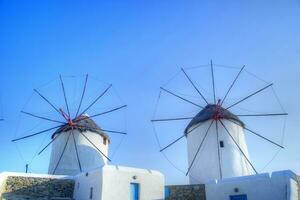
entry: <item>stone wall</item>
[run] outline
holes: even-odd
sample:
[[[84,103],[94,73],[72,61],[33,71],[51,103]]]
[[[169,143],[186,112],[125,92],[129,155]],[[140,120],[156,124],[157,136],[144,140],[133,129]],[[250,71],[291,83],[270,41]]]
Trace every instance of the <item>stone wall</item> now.
[[[8,176],[6,180],[4,190],[1,196],[3,200],[26,200],[30,199],[41,200],[49,200],[57,198],[60,199],[72,199],[73,195],[74,185],[74,180],[62,179],[41,178],[35,177]]]
[[[167,200],[204,200],[206,199],[205,192],[205,185],[201,184],[202,185],[182,185],[166,186],[167,191],[168,189],[169,197],[165,199]]]

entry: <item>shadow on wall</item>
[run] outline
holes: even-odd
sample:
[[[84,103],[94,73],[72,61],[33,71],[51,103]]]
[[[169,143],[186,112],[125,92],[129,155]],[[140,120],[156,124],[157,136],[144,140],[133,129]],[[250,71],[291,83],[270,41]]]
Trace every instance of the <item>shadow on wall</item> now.
[[[72,199],[73,197],[74,185],[74,181],[69,179],[55,179],[45,178],[29,177],[25,177],[9,176],[6,181],[5,188],[1,196],[3,200],[25,200],[32,199],[39,200]]]

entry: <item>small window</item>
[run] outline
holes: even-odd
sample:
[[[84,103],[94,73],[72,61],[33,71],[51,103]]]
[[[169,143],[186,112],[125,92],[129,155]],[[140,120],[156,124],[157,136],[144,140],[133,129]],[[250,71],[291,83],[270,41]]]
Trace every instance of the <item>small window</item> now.
[[[224,141],[220,141],[220,147],[223,148],[224,148]]]
[[[107,143],[107,139],[105,138],[103,138],[103,144],[106,145]]]
[[[92,188],[91,186],[90,191],[89,199],[93,199],[93,186]]]

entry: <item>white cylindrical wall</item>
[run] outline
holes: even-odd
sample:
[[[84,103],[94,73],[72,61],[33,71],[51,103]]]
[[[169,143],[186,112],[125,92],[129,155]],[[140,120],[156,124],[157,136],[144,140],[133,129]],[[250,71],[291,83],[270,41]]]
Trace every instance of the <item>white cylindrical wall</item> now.
[[[52,143],[52,149],[50,161],[48,171],[49,174],[64,175],[75,175],[81,172],[80,170],[78,162],[73,138],[70,129],[69,131],[60,133],[55,135],[54,137],[59,137]],[[73,132],[77,146],[79,159],[81,164],[82,172],[85,172],[102,166],[106,164],[107,160],[78,130],[74,128]],[[86,132],[82,132],[93,144],[107,156],[108,154],[108,148],[109,142],[107,139],[105,140],[103,136],[97,133],[89,131],[84,131]],[[57,164],[62,153],[67,140],[68,144],[58,165]],[[69,134],[70,135],[69,140],[68,139]]]
[[[202,184],[215,179],[248,175],[253,174],[253,170],[245,158],[222,125],[218,121],[218,137],[217,139],[216,125],[214,121],[210,128],[207,136],[190,170],[189,176],[190,184]],[[188,162],[190,166],[200,144],[212,120],[207,120],[200,125],[198,124],[193,126],[188,130],[194,130],[187,134],[188,154]],[[249,158],[248,150],[245,139],[243,128],[240,126],[227,120],[221,120],[244,153]],[[224,147],[220,147],[220,141],[223,141]],[[220,161],[219,163],[218,146],[220,151]],[[199,126],[196,129],[195,126]],[[221,173],[219,172],[221,167]]]

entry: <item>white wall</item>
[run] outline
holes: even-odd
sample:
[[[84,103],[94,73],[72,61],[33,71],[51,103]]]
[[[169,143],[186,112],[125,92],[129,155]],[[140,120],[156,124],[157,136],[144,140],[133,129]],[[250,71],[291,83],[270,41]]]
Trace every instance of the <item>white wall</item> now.
[[[220,180],[216,180],[206,184],[205,187],[207,200],[228,200],[230,195],[246,194],[249,200],[298,200],[298,194],[297,190],[298,188],[296,175],[290,171],[273,172],[271,177],[269,174],[263,174],[240,177],[231,178]],[[235,188],[238,188],[238,192],[235,192]]]
[[[76,143],[77,143],[78,153],[82,169],[83,172],[91,170],[104,165],[107,163],[107,159],[83,136],[79,132],[78,130],[73,130],[74,134]],[[65,151],[61,160],[54,174],[65,175],[75,175],[80,173],[80,170],[76,154],[75,147],[72,135],[71,134]],[[64,146],[71,131],[67,131],[54,136],[58,137],[53,143],[51,148],[52,148],[51,156],[48,171],[49,174],[53,174],[55,168],[63,151]],[[108,152],[108,148],[109,144],[108,142],[104,145],[102,136],[96,133],[89,131],[85,131],[87,132],[82,132],[107,156]]]
[[[150,170],[131,168],[128,167],[112,166],[107,165],[104,167],[96,170],[92,172],[89,172],[88,176],[81,174],[75,177],[75,189],[74,196],[75,200],[85,200],[89,199],[90,192],[90,188],[93,187],[94,195],[94,200],[130,200],[130,183],[138,183],[140,188],[140,200],[159,200],[164,199],[164,176],[160,173],[156,171]]]
[[[198,154],[189,174],[190,180],[190,184],[204,184],[212,180],[221,178],[220,167],[222,171],[222,178],[234,177],[239,176],[243,176],[253,174],[253,170],[243,155],[236,146],[222,125],[218,123],[219,140],[217,140],[217,136],[215,122],[214,122],[211,127],[200,151]],[[199,127],[194,129],[195,125],[188,130],[194,130],[187,135],[188,153],[188,161],[190,166],[200,144],[211,122],[211,120],[205,122]],[[245,139],[244,132],[243,128],[238,125],[227,120],[222,120],[222,121],[240,147],[248,158],[250,159]],[[220,148],[220,163],[219,165],[218,146],[220,141],[224,141],[224,148]]]

